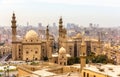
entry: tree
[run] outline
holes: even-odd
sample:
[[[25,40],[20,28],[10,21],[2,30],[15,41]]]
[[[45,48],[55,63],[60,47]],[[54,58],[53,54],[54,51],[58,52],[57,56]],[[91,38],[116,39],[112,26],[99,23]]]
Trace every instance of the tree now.
[[[106,63],[104,64],[108,63],[112,63],[113,65],[114,61],[110,59],[108,59],[107,55],[101,55],[95,56],[95,53],[91,52],[89,56],[87,56],[86,63],[89,63],[91,61],[93,63]]]
[[[78,57],[74,57],[74,61],[75,59],[74,63],[80,63],[80,58]]]
[[[105,63],[106,64],[108,60],[108,57],[105,55],[99,55],[97,56],[96,56],[94,61],[96,62],[94,63]]]
[[[73,65],[74,63],[74,57],[69,57],[71,58],[68,58],[67,64],[69,65]]]
[[[72,65],[76,63],[80,63],[80,58],[78,57],[71,57],[69,58],[68,59],[67,64],[70,65]]]

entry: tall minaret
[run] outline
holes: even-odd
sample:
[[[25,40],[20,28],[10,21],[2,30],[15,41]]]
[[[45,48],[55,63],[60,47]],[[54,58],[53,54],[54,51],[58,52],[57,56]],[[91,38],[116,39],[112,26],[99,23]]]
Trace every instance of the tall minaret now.
[[[16,27],[16,19],[15,21],[16,18],[14,12],[13,14],[11,23],[12,23],[11,29],[12,27],[12,42],[16,41],[16,33],[17,35],[16,29],[17,25]]]
[[[49,30],[47,25],[46,34],[46,40],[50,39],[49,38]]]
[[[98,36],[98,40],[97,51],[96,56],[101,54],[101,38],[100,37],[101,35],[99,31]]]
[[[17,35],[16,29],[17,25],[16,27],[16,22],[15,17],[16,19],[14,12],[13,14],[11,23],[12,23],[11,29],[12,27],[12,59],[15,60],[17,59],[17,46],[15,42],[16,42],[16,33]]]
[[[80,72],[82,72],[82,70],[86,65],[86,45],[82,37],[81,49],[80,55],[80,59],[81,63]]]
[[[62,17],[59,19],[59,37],[61,37],[62,33],[61,35],[63,26],[62,23],[63,25]]]

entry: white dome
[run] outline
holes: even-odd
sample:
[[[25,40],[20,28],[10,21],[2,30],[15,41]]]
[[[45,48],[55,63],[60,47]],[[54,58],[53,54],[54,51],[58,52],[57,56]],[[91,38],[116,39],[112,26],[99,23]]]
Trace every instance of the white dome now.
[[[65,48],[61,47],[59,50],[59,53],[62,54],[64,53],[65,55],[66,51]]]
[[[26,34],[25,39],[29,40],[32,39],[37,39],[38,38],[38,34],[33,30],[29,30]]]

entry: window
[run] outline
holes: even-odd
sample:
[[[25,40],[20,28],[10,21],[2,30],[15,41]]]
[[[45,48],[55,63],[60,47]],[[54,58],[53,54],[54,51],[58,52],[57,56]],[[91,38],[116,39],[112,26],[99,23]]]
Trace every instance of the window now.
[[[69,53],[71,56],[72,52],[72,46],[69,46]]]
[[[35,60],[38,60],[36,57]]]
[[[18,50],[21,51],[21,49]]]
[[[94,51],[96,51],[96,48],[94,48]]]
[[[55,63],[57,63],[56,60]]]
[[[28,60],[28,58],[25,59]]]
[[[89,73],[87,73],[87,77],[89,77]]]
[[[97,77],[95,75],[92,77]]]
[[[66,65],[66,62],[64,62],[64,65]]]
[[[85,55],[85,53],[82,54]]]
[[[26,51],[26,55],[27,54],[30,52]]]
[[[86,74],[84,71],[83,76],[84,77],[85,77],[85,73]]]
[[[35,55],[36,54],[39,52],[35,51]]]

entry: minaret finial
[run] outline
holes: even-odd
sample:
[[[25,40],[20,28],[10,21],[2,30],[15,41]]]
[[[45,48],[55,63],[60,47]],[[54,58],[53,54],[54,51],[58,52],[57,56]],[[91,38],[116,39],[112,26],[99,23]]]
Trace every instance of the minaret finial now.
[[[13,12],[12,20],[16,21],[15,20],[16,16],[15,18],[15,13]]]
[[[49,37],[49,25],[48,23],[46,30],[46,38],[48,41]]]
[[[48,23],[47,28],[48,30],[49,25]]]
[[[63,23],[62,19],[62,15],[61,17],[60,15],[59,24],[62,24]]]

